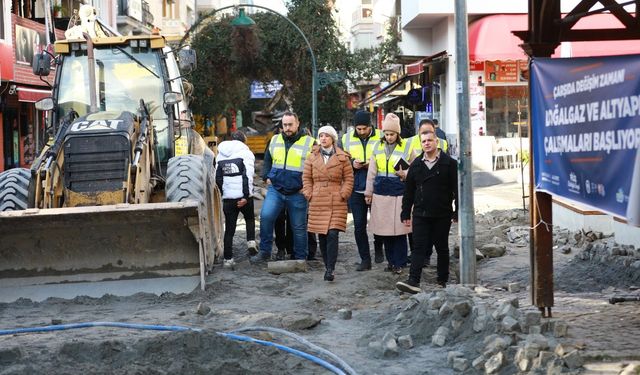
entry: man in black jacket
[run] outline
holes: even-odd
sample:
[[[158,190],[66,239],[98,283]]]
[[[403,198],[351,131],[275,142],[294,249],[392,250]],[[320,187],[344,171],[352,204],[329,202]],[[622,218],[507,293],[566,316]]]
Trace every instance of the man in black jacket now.
[[[412,225],[414,248],[412,254],[410,274],[407,281],[396,283],[396,288],[401,291],[415,294],[421,291],[420,284],[423,263],[428,250],[435,245],[437,256],[437,281],[439,285],[445,287],[449,277],[449,256],[448,237],[452,221],[457,221],[458,203],[457,162],[448,155],[438,149],[438,140],[434,132],[428,131],[421,134],[421,142],[423,153],[413,161],[408,171],[402,203],[401,219],[406,226]],[[455,210],[452,206],[455,201]]]

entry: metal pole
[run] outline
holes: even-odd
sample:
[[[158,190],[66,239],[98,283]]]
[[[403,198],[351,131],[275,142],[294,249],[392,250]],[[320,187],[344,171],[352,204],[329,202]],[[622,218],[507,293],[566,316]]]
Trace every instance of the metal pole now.
[[[469,74],[467,16],[466,0],[455,0],[456,55],[456,81],[457,113],[459,128],[459,176],[458,180],[459,219],[460,257],[460,283],[465,284],[477,284],[475,249],[475,233],[474,210],[472,175],[471,133],[469,107]]]

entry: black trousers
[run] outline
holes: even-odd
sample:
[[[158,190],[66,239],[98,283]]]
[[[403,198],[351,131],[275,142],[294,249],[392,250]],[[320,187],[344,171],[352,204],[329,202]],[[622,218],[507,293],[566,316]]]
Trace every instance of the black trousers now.
[[[274,225],[275,239],[275,243],[278,251],[283,251],[289,254],[293,255],[293,237],[291,228],[287,219],[287,212],[284,208],[276,220]]]
[[[326,269],[331,271],[335,270],[335,265],[337,261],[338,251],[338,241],[339,231],[336,229],[330,229],[326,235],[322,234],[318,234],[320,248],[325,266]]]
[[[223,210],[225,218],[224,249],[224,259],[229,259],[233,258],[233,238],[235,234],[238,216],[242,212],[246,225],[246,237],[247,241],[255,240],[255,227],[254,204],[253,198],[248,198],[247,203],[242,208],[238,208],[237,204],[240,199],[223,199]]]
[[[432,246],[435,246],[437,255],[437,282],[448,282],[449,276],[449,255],[448,238],[451,225],[451,219],[447,217],[441,218],[433,218],[414,216],[412,219],[412,226],[414,247],[411,256],[411,265],[409,278],[419,284],[422,272],[422,266],[427,255],[431,253]]]
[[[274,224],[275,239],[274,241],[278,250],[279,251],[283,251],[291,256],[291,259],[294,259],[293,250],[293,232],[290,226],[286,209],[280,213]],[[314,259],[317,251],[317,245],[316,234],[308,232],[308,253],[307,260]]]

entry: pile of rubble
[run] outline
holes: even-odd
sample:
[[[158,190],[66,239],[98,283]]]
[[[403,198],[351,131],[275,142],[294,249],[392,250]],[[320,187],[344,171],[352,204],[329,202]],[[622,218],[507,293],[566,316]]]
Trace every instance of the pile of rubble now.
[[[416,355],[411,353],[422,345],[451,348],[447,356],[449,364],[454,370],[465,373],[506,374],[520,373],[545,374],[578,373],[584,361],[578,350],[559,341],[567,335],[568,327],[564,321],[555,319],[543,319],[539,311],[521,311],[517,299],[496,301],[485,287],[477,287],[473,290],[463,286],[453,285],[435,292],[417,294],[409,298],[392,322],[381,322],[380,327],[394,327],[380,338],[373,333],[363,338],[362,342],[368,342],[368,349],[371,355],[377,358],[391,358],[404,355]]]

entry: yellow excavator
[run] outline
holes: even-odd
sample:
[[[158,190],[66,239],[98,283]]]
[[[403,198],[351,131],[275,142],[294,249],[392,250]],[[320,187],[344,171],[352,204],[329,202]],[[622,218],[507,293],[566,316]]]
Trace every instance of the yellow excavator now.
[[[44,52],[36,55],[33,66],[34,74],[43,77],[56,72],[51,96],[36,103],[36,108],[45,111],[50,139],[30,168],[11,169],[0,174],[0,302],[22,297],[40,299],[50,296],[71,296],[84,293],[80,287],[95,288],[98,280],[105,286],[97,293],[133,294],[138,286],[151,285],[150,292],[170,291],[186,279],[204,289],[206,275],[222,252],[223,217],[220,194],[215,183],[215,156],[204,141],[192,128],[193,123],[179,72],[195,68],[195,52],[188,49],[179,50],[177,57],[160,35],[114,36],[82,32],[82,36],[54,42],[54,54]],[[45,287],[68,289],[61,295],[44,292]]]

